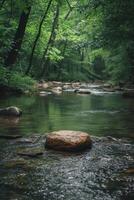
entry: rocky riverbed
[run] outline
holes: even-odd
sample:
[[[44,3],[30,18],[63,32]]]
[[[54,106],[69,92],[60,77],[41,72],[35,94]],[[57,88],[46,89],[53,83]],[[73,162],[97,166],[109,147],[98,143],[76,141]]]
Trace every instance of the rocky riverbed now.
[[[113,86],[112,84],[108,84],[101,82],[95,83],[91,83],[73,82],[75,83],[66,82],[66,83],[54,81],[48,82],[41,81],[43,82],[40,83],[36,86],[39,94],[41,96],[46,96],[50,94],[60,94],[64,92],[71,92],[79,94],[94,94],[98,95],[105,94],[120,93],[124,96],[122,97],[134,97],[134,86],[131,85],[131,87],[129,86],[122,87],[120,86]]]
[[[60,152],[44,149],[44,138],[38,135],[34,135],[34,136],[22,139],[8,140],[1,140],[0,155],[1,159],[0,164],[0,186],[1,190],[0,195],[0,199],[10,199],[8,198],[23,200],[47,199],[50,200],[55,199],[64,200],[74,200],[78,199],[83,200],[87,199],[114,200],[123,199],[128,200],[133,199],[134,176],[134,161],[133,157],[134,153],[134,144],[130,141],[126,139],[117,139],[110,137],[96,137],[92,136],[93,145],[91,149],[81,153],[74,153]],[[37,151],[42,153],[35,156],[20,154],[19,151],[32,152]]]

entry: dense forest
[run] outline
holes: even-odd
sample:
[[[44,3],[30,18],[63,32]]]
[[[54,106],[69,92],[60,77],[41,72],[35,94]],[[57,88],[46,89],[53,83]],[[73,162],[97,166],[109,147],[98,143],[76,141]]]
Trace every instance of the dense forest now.
[[[127,1],[121,0],[16,0],[0,0],[0,69],[0,84],[5,86],[15,86],[24,88],[24,89],[34,83],[34,80],[48,80],[71,81],[86,81],[98,79],[101,80],[110,81],[117,84],[121,82],[124,83],[134,83],[134,39],[134,1],[132,0]]]

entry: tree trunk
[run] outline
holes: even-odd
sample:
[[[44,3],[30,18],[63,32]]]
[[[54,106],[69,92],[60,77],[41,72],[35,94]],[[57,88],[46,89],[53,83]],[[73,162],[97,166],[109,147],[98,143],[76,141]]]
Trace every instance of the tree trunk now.
[[[25,74],[28,74],[30,72],[32,65],[33,58],[36,46],[39,38],[40,38],[42,26],[45,19],[48,13],[50,7],[53,0],[50,0],[47,6],[47,8],[44,14],[44,16],[43,16],[39,26],[38,32],[36,36],[35,40],[33,44],[33,46],[30,57],[29,64],[28,68],[27,69]]]
[[[19,20],[19,24],[15,35],[14,40],[13,40],[11,49],[8,54],[7,58],[5,60],[5,66],[7,67],[11,67],[14,63],[15,65],[16,59],[17,61],[18,54],[21,48],[22,43],[25,33],[25,31],[28,20],[31,9],[31,7],[28,7],[26,12],[24,11],[22,12]]]
[[[45,50],[43,55],[42,60],[41,66],[43,66],[42,72],[41,72],[40,76],[43,77],[46,71],[46,74],[48,69],[49,58],[46,58],[49,48],[53,47],[55,41],[56,35],[56,29],[58,25],[59,13],[59,3],[57,3],[56,12],[53,22],[52,27],[51,34],[49,39]]]

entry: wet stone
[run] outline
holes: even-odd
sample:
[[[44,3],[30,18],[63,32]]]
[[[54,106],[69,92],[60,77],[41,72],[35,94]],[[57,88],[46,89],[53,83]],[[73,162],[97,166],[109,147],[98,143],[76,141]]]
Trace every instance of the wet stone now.
[[[46,136],[46,147],[50,149],[67,151],[79,151],[83,150],[88,149],[91,147],[92,142],[90,137],[89,134],[85,133],[86,132],[74,131],[62,130],[60,131],[55,132],[57,131],[51,133]]]
[[[14,116],[19,116],[23,113],[22,112],[18,107],[12,106],[11,107],[1,108],[0,111],[0,115],[7,116],[5,115]]]
[[[36,157],[43,155],[44,151],[44,148],[39,146],[34,146],[36,147],[30,147],[22,148],[19,150],[18,150],[17,154],[20,156],[33,157],[33,158]]]
[[[91,90],[89,89],[79,89],[75,91],[77,92],[75,93],[84,94],[91,94]]]

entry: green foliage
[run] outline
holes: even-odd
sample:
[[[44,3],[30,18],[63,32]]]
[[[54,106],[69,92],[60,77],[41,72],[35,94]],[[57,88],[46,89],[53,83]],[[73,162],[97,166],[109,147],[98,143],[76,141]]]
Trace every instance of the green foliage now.
[[[12,88],[21,90],[23,92],[28,91],[26,90],[31,91],[35,90],[34,89],[34,86],[36,82],[36,81],[32,79],[32,78],[28,76],[24,76],[24,75],[15,71],[10,71],[2,67],[0,69],[0,85],[3,85],[8,87],[8,86]]]
[[[36,81],[34,81],[31,77],[27,76],[24,76],[24,75],[17,72],[12,72],[10,75],[9,81],[8,84],[12,87],[18,89],[22,89],[20,90],[25,91],[27,90],[32,91],[34,88],[34,84],[35,86]]]
[[[59,61],[63,59],[63,56],[61,56],[61,51],[54,47],[53,47],[49,50],[48,54],[48,58],[49,56],[50,61],[55,62]]]
[[[50,59],[46,67],[48,72],[46,77],[42,75],[44,79],[51,80],[57,79],[62,80],[88,80],[93,78],[95,76],[89,76],[88,72],[90,72],[106,80],[111,80],[116,82],[123,81],[129,81],[134,82],[134,41],[133,43],[134,33],[133,29],[134,25],[134,1],[132,0],[127,1],[121,0],[84,0],[80,1],[74,0],[70,1],[62,0],[53,0],[47,15],[42,24],[40,36],[37,42],[32,62],[32,68],[29,75],[36,77],[41,74],[43,64],[40,63],[45,63],[45,59]],[[25,73],[29,64],[33,44],[38,33],[40,23],[48,4],[49,0],[24,0],[26,1],[19,0],[17,1],[13,0],[11,1],[6,1],[0,11],[0,43],[1,47],[0,52],[0,64],[2,67],[9,51],[10,51],[15,33],[18,26],[18,22],[22,11],[26,12],[28,7],[32,7],[28,22],[26,28],[25,35],[17,61],[13,68],[13,72],[8,72],[3,68],[0,69],[0,83],[9,84],[19,87],[26,88],[28,84],[31,85],[31,80],[27,77],[22,76],[17,72]],[[48,47],[48,50],[44,60],[42,60],[44,52],[47,47],[51,33],[53,20],[56,9],[57,2],[59,2],[59,12],[58,23],[55,29],[54,39]]]
[[[8,81],[9,73],[5,68],[1,67],[0,70],[0,84],[8,85]]]

